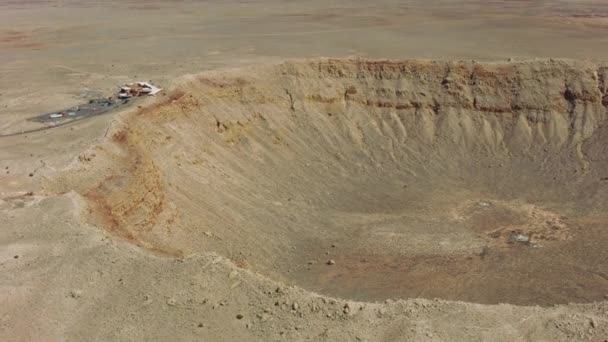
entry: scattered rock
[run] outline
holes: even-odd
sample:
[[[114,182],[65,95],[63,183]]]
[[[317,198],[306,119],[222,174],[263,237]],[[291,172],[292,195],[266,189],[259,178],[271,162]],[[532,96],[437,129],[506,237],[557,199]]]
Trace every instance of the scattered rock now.
[[[70,297],[75,298],[80,298],[82,294],[82,291],[74,289],[70,291]]]
[[[241,314],[237,314],[236,317],[239,321],[240,320],[244,318],[245,317]]]
[[[327,265],[334,265],[336,263],[335,260],[331,259],[328,261],[327,260]]]
[[[522,234],[516,234],[514,233],[510,235],[509,240],[512,242],[523,243],[527,243],[530,241],[530,237]]]
[[[590,323],[589,321],[591,328],[597,328],[598,325],[594,318],[592,318],[594,317],[590,318]]]
[[[482,259],[486,257],[490,252],[490,248],[488,246],[484,246],[479,254],[479,255]]]
[[[92,160],[95,156],[95,153],[90,153],[84,152],[78,156],[78,160],[81,162],[88,162]]]
[[[204,324],[203,323],[199,323],[198,326],[199,328],[203,328],[204,326]]]
[[[17,259],[19,258],[19,255],[16,255],[12,258]]]
[[[299,309],[299,304],[296,302],[295,301],[292,305],[292,309],[296,311]]]

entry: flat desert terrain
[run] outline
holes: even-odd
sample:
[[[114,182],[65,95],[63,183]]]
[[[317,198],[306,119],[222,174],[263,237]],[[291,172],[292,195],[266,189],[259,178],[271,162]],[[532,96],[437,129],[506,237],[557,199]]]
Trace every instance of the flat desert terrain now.
[[[608,341],[608,2],[599,0],[319,1],[22,1],[0,0],[0,341]],[[72,121],[34,122],[31,118],[115,95],[121,85],[136,81],[150,82],[164,89],[155,96],[137,98],[114,110]]]

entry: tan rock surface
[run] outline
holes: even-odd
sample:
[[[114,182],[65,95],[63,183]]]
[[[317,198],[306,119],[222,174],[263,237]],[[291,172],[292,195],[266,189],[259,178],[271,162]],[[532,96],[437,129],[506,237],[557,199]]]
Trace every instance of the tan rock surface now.
[[[590,7],[601,14],[603,2],[567,2],[560,7],[540,1],[525,7],[499,2],[481,8],[475,0],[442,7],[439,13],[420,3],[407,8],[391,3],[369,7],[338,2],[331,11],[320,4],[274,4],[262,10],[254,5],[185,3],[169,7],[165,2],[122,2],[123,12],[86,2],[4,3],[0,15],[13,25],[0,35],[4,75],[0,80],[3,134],[32,127],[22,119],[34,110],[75,104],[82,99],[68,94],[83,88],[105,90],[138,74],[160,79],[167,92],[114,113],[35,133],[0,138],[0,270],[0,339],[10,341],[67,340],[145,340],[502,341],[605,341],[608,336],[608,236],[606,232],[608,197],[606,106],[608,66],[605,62],[543,59],[504,61],[507,49],[525,57],[600,58],[604,28],[603,16],[586,16]],[[355,45],[374,57],[392,57],[418,51],[415,57],[440,57],[454,61],[342,58],[279,60],[318,54],[343,56]],[[463,43],[476,35],[507,40],[487,43],[489,52],[475,51]],[[445,34],[438,46],[435,34],[410,35],[406,19]],[[135,56],[134,42],[155,53],[120,65],[121,56]],[[140,12],[139,23],[148,23],[149,37],[137,37],[138,26],[123,19]],[[114,17],[115,26],[84,25],[84,18],[97,18]],[[541,27],[550,29],[533,31],[521,45],[515,44],[514,31]],[[539,42],[560,34],[569,48]],[[29,98],[10,85],[22,79]],[[504,60],[500,62],[462,61],[471,53],[476,59]],[[460,21],[474,7],[480,12],[474,19]],[[353,44],[337,44],[345,35],[358,38]],[[104,69],[114,62],[118,69],[112,77]],[[428,54],[411,45],[415,40],[425,44]],[[48,77],[53,67],[70,73]],[[34,17],[41,27],[23,28]],[[525,9],[536,8],[535,14],[518,16]],[[192,44],[200,36],[206,46]],[[482,35],[475,25],[489,28]],[[245,41],[257,46],[247,51]],[[323,43],[309,42],[320,35]]]

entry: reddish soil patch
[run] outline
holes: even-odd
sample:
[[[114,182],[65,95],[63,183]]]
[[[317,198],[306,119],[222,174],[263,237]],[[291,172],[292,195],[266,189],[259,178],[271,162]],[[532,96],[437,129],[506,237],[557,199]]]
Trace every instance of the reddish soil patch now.
[[[32,49],[34,50],[41,49],[47,46],[47,45],[33,40],[31,33],[26,32],[22,31],[12,30],[8,30],[0,32],[0,48],[5,49]]]

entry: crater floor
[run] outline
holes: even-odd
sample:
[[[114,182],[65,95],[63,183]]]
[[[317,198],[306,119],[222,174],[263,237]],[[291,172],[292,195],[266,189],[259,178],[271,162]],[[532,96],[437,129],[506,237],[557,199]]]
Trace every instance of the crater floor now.
[[[309,290],[342,298],[371,301],[393,298],[439,298],[489,304],[547,305],[602,300],[608,289],[608,233],[608,156],[607,95],[608,67],[585,62],[545,61],[498,63],[319,59],[200,74],[183,78],[160,102],[139,110],[111,129],[112,139],[85,152],[70,171],[47,182],[48,192],[76,191],[87,200],[89,220],[112,233],[158,253],[183,256],[212,251],[231,259],[236,265]]]

